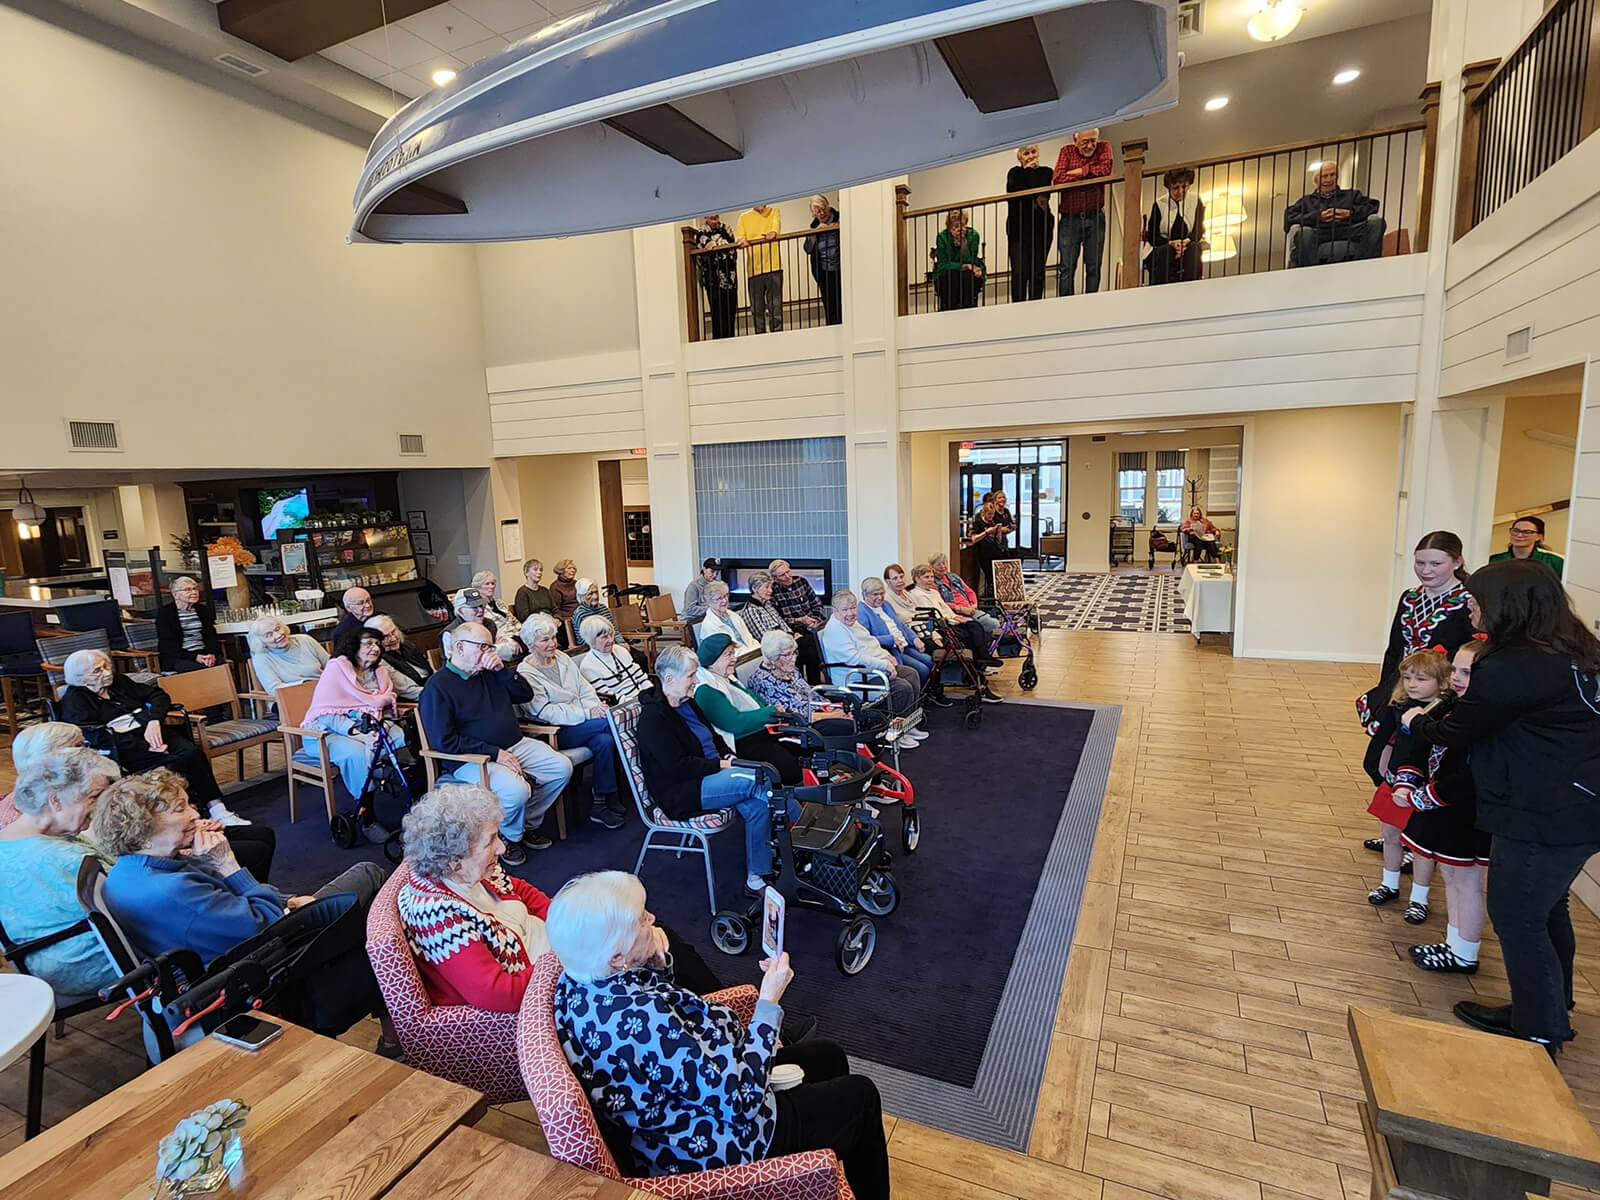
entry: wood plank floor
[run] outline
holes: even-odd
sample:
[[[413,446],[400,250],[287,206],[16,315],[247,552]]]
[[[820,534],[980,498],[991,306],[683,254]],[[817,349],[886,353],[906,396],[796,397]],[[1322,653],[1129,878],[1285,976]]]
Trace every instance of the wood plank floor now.
[[[1235,660],[1221,638],[1050,630],[1040,639],[1038,699],[1119,703],[1124,715],[1028,1155],[1006,1153],[891,1117],[886,1120],[896,1196],[935,1200],[1146,1200],[1154,1195],[1179,1200],[1360,1200],[1369,1193],[1366,1157],[1354,1104],[1361,1091],[1345,1029],[1345,1007],[1354,1002],[1447,1021],[1456,998],[1505,999],[1505,971],[1492,936],[1485,941],[1483,969],[1472,980],[1421,974],[1404,957],[1407,945],[1444,937],[1442,886],[1434,890],[1434,915],[1418,932],[1401,922],[1398,906],[1376,911],[1364,900],[1379,864],[1358,842],[1373,832],[1352,700],[1375,672],[1371,665]],[[47,1117],[57,1119],[140,1069],[133,1030],[79,1021],[66,1040],[51,1043]],[[1563,1057],[1562,1071],[1593,1121],[1600,1112],[1600,923],[1574,902],[1579,937],[1577,1039]],[[0,1151],[20,1140],[24,1077],[20,1065],[0,1074]],[[526,1103],[490,1112],[486,1129],[543,1148]],[[996,678],[998,691],[1016,695],[1014,664]],[[0,786],[9,787],[9,754],[0,750]],[[376,1034],[365,1027],[347,1037],[370,1047]]]

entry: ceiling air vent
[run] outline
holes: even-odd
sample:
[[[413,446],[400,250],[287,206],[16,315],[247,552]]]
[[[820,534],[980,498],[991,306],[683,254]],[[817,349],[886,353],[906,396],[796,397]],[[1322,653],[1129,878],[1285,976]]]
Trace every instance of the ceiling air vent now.
[[[70,449],[77,451],[121,451],[117,423],[108,421],[69,420],[67,422]]]
[[[224,53],[214,57],[214,61],[230,69],[250,77],[256,77],[268,73],[268,68],[263,67],[230,53]]]
[[[1180,0],[1177,12],[1178,31],[1177,35],[1179,39],[1200,35],[1203,31],[1203,0]]]
[[[407,434],[403,433],[399,435],[399,453],[403,455],[420,456],[425,454],[424,436],[420,434]]]
[[[1531,325],[1510,333],[1506,336],[1505,347],[1505,357],[1507,361],[1528,357],[1531,353],[1531,344],[1533,336],[1533,331]]]

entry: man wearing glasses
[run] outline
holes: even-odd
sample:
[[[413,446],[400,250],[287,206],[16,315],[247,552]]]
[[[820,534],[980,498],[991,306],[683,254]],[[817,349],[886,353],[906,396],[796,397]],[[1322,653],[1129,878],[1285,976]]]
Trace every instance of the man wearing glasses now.
[[[1534,516],[1516,518],[1512,523],[1509,536],[1509,549],[1490,556],[1490,561],[1532,559],[1548,565],[1560,578],[1564,568],[1564,558],[1544,548],[1542,540],[1545,530],[1545,524],[1541,518]]]
[[[429,677],[419,700],[419,715],[431,747],[447,754],[487,754],[489,786],[501,803],[502,819],[499,831],[506,848],[501,861],[511,867],[526,861],[526,851],[550,848],[552,842],[535,831],[548,810],[561,795],[572,774],[571,761],[545,743],[521,734],[515,707],[533,699],[532,687],[514,671],[507,670],[485,625],[469,621],[457,627],[446,667]],[[468,762],[455,771],[454,778],[469,785],[479,783],[479,766]]]

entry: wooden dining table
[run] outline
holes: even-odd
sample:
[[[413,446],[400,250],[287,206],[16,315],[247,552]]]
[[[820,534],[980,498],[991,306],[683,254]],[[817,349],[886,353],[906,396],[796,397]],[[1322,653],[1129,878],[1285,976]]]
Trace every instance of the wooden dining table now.
[[[217,1196],[255,1200],[376,1200],[443,1142],[459,1124],[475,1122],[487,1108],[480,1093],[283,1022],[283,1034],[253,1053],[206,1037],[0,1158],[0,1195],[9,1200],[48,1200],[91,1195],[104,1200],[146,1200],[152,1193],[158,1143],[184,1116],[222,1098],[236,1099],[251,1109],[242,1131],[242,1162]]]
[[[643,1200],[648,1194],[471,1128],[457,1128],[417,1163],[388,1194],[385,1200]]]

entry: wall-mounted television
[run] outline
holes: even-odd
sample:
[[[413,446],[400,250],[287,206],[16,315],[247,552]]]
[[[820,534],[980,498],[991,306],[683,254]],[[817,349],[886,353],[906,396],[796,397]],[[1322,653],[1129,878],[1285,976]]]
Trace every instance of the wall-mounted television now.
[[[291,488],[261,489],[257,492],[262,540],[273,540],[280,529],[296,528],[308,518],[310,510],[307,488]]]

